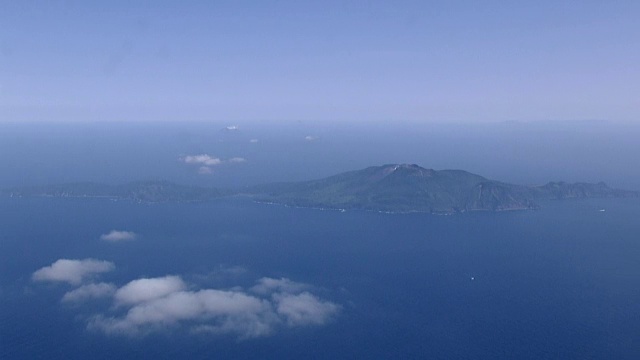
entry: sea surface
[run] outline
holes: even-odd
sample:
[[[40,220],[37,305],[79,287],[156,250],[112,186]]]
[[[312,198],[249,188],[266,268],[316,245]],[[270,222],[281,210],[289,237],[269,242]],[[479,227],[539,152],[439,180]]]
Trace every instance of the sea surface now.
[[[0,359],[256,359],[596,359],[640,359],[640,199],[600,199],[544,202],[541,210],[437,216],[422,214],[386,214],[362,211],[328,211],[259,204],[240,198],[200,203],[170,203],[148,204],[100,199],[66,198],[0,198]],[[316,295],[340,306],[340,311],[323,325],[279,329],[268,336],[246,339],[231,336],[189,332],[184,326],[172,326],[136,336],[104,333],[87,327],[87,317],[103,310],[104,303],[64,304],[59,299],[73,287],[67,284],[35,282],[31,279],[33,272],[62,258],[73,259],[94,258],[113,262],[117,268],[100,279],[120,285],[137,278],[177,275],[195,286],[222,289],[251,287],[261,277],[286,278],[312,286]],[[100,235],[115,229],[133,231],[139,236],[135,241],[112,243],[99,240]]]

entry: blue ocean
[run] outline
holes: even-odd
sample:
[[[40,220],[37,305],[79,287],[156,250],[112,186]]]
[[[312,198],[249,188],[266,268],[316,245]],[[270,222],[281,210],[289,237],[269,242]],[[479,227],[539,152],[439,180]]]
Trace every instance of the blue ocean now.
[[[422,214],[385,214],[362,211],[324,211],[254,203],[246,199],[226,199],[207,203],[147,204],[102,199],[44,198],[3,198],[0,202],[0,319],[0,358],[7,359],[263,358],[268,359],[333,358],[587,359],[639,359],[640,271],[640,200],[632,199],[549,201],[541,210],[437,216]],[[32,272],[61,258],[77,259],[92,258],[113,262],[117,268],[103,278],[119,285],[136,278],[178,275],[199,286],[222,289],[238,286],[247,288],[260,277],[286,278],[313,286],[317,295],[340,306],[339,312],[323,325],[281,329],[269,335],[244,340],[231,335],[195,334],[182,325],[133,336],[105,333],[87,328],[87,316],[104,310],[104,303],[66,304],[59,299],[72,288],[69,284],[33,282]],[[117,243],[100,242],[99,235],[113,228],[128,228],[140,235],[136,241]],[[243,268],[243,272],[231,272],[223,276],[203,276],[224,268]]]
[[[306,209],[256,203],[241,197],[198,203],[141,203],[93,198],[0,197],[0,359],[429,359],[640,359],[640,198],[546,201],[539,210],[445,216]],[[640,190],[640,170],[629,157],[640,152],[640,127],[599,123],[504,123],[484,125],[351,124],[290,122],[279,125],[255,122],[238,124],[188,123],[63,123],[3,124],[0,129],[0,188],[87,181],[116,184],[139,180],[166,180],[181,184],[235,188],[260,183],[314,179],[385,163],[414,163],[433,169],[464,169],[497,180],[521,184],[542,184],[548,181],[604,181],[612,187]]]

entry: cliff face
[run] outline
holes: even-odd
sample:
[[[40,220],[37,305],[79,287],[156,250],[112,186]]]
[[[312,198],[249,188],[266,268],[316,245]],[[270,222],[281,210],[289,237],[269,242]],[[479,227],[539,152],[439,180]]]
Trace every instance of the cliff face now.
[[[503,211],[510,210],[535,209],[539,206],[534,202],[529,190],[525,187],[495,182],[485,182],[474,187],[472,196],[467,206],[467,211],[480,210]]]
[[[636,192],[609,188],[603,181],[595,184],[585,183],[574,183],[572,184],[564,182],[550,182],[542,186],[536,187],[532,189],[535,196],[539,198],[559,199],[578,198],[603,197],[637,197],[638,193]]]

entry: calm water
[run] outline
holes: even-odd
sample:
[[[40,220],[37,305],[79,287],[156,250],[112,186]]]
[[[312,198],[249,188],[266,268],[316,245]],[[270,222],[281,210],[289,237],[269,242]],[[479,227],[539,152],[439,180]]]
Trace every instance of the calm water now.
[[[177,358],[343,358],[586,359],[640,359],[640,223],[640,199],[548,202],[541,211],[467,214],[456,216],[402,215],[311,210],[256,204],[240,198],[201,204],[140,204],[91,199],[3,198],[0,202],[0,359]],[[119,284],[144,276],[180,275],[190,283],[212,288],[249,287],[261,276],[282,277],[314,285],[316,294],[343,307],[338,316],[325,326],[284,329],[268,337],[238,341],[235,337],[192,334],[179,327],[139,337],[113,336],[86,329],[86,316],[98,311],[96,304],[62,305],[59,298],[70,289],[69,285],[34,283],[29,278],[34,271],[60,258],[83,259],[88,257],[113,261],[117,269],[102,279]],[[98,241],[100,235],[112,229],[126,229],[141,234],[137,241],[113,244]],[[220,268],[241,266],[248,271],[228,277],[204,277]]]

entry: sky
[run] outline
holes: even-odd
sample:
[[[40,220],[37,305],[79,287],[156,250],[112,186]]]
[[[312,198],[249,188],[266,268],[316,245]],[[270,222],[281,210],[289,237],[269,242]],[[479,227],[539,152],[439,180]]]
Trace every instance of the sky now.
[[[380,121],[453,122],[592,120],[635,122],[640,121],[640,29],[640,1],[178,1],[20,1],[0,0],[0,121],[326,121],[357,122]]]

